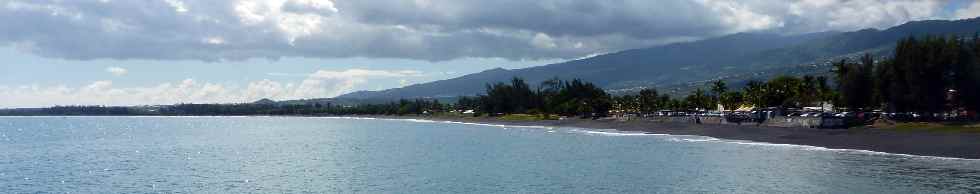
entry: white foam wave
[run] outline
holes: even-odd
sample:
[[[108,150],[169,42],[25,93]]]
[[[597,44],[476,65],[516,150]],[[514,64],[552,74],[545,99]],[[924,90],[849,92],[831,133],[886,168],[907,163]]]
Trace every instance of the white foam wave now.
[[[571,129],[568,131],[575,133],[579,133],[592,135],[609,136],[664,136],[669,136],[669,134],[664,134],[642,133],[634,132],[612,131],[605,131],[585,129],[581,129],[575,128],[577,129]]]
[[[476,123],[462,122],[454,121],[440,121],[441,123],[452,124],[468,125],[483,126],[493,127],[506,128],[524,128],[545,129],[555,129],[555,127],[547,126],[541,126],[519,125],[508,125],[498,124]],[[435,122],[437,121],[432,121]]]
[[[436,123],[436,121],[429,120],[417,119],[404,119],[405,121],[421,123]]]
[[[638,136],[657,136],[670,137],[667,141],[702,143],[721,143],[742,145],[755,146],[767,146],[806,150],[809,151],[824,151],[846,153],[852,153],[874,155],[883,155],[925,159],[948,160],[980,161],[980,159],[973,159],[949,157],[928,156],[881,152],[877,151],[854,149],[835,149],[823,147],[806,145],[772,143],[737,140],[722,139],[706,136],[686,135],[661,134],[620,131],[613,129],[597,129],[575,128],[568,128],[569,132],[582,134],[615,137]],[[390,120],[429,123],[440,122],[450,124],[458,124],[484,126],[506,128],[533,128],[550,129],[544,132],[553,133],[554,129],[558,129],[558,127],[544,126],[526,126],[462,122],[454,121],[438,121],[419,119],[379,119],[382,120]],[[332,117],[336,118],[369,119],[376,119],[378,118],[351,117]]]
[[[690,136],[686,138],[677,138],[681,141],[690,142],[706,142],[723,141],[720,139],[711,137],[703,136]]]
[[[378,120],[378,118],[366,117],[319,117],[317,118],[335,119],[344,119],[361,120]]]
[[[747,141],[737,140],[725,140],[721,142],[743,145],[758,146],[769,146],[791,148],[806,150],[811,151],[823,151],[845,153],[849,153],[873,155],[898,156],[903,157],[927,159],[948,160],[980,161],[980,159],[973,159],[949,157],[931,156],[916,155],[908,154],[892,153],[868,150],[854,149],[841,149],[829,148],[817,146],[804,145],[790,144],[784,144],[760,142]]]
[[[648,133],[614,132],[605,131],[593,129],[576,129],[571,131],[581,132],[587,134],[595,134],[605,136],[662,136],[671,137],[666,140],[677,142],[694,142],[717,143],[757,146],[763,146],[780,147],[794,149],[800,149],[808,151],[821,151],[874,155],[897,156],[904,157],[925,159],[952,160],[980,161],[980,159],[973,159],[949,157],[929,156],[883,152],[857,149],[836,149],[817,146],[790,144],[786,144],[759,142],[740,140],[721,139],[707,136],[687,135],[657,134]]]
[[[422,119],[411,119],[407,118],[403,119],[397,118],[384,118],[362,117],[322,117],[325,118],[344,119],[367,120],[377,120],[400,121],[412,122],[423,123],[438,123],[455,124],[466,125],[485,126],[489,127],[510,128],[527,128],[550,129],[554,129],[557,127],[545,126],[536,126],[514,125],[493,124],[483,123],[460,122],[458,121],[441,121]]]

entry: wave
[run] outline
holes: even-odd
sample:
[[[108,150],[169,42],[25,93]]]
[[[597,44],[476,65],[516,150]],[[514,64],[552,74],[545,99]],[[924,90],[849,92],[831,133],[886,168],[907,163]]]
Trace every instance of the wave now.
[[[612,137],[621,136],[673,136],[670,134],[659,134],[651,133],[635,132],[617,131],[613,131],[598,129],[576,128],[570,128],[568,131],[575,133],[580,133],[592,135],[607,136],[614,136]]]
[[[974,159],[950,157],[929,156],[882,152],[878,151],[855,149],[839,149],[807,145],[770,143],[764,142],[760,142],[741,140],[722,139],[708,136],[688,135],[661,134],[612,131],[614,132],[592,129],[581,129],[575,130],[586,134],[596,134],[604,136],[659,136],[668,137],[667,140],[677,142],[694,142],[715,143],[732,144],[752,146],[762,146],[779,147],[795,149],[800,149],[810,151],[822,151],[844,153],[850,153],[872,155],[899,156],[902,157],[926,159],[947,160],[980,161],[980,159]]]
[[[381,120],[377,118],[367,117],[318,117],[316,118],[334,119],[345,119],[362,120]]]
[[[441,123],[454,124],[468,125],[487,126],[491,127],[512,128],[522,128],[543,129],[555,129],[556,127],[549,126],[545,126],[523,125],[510,125],[498,124],[476,123],[461,122],[453,121],[441,121]]]
[[[927,159],[947,160],[980,161],[980,159],[974,159],[950,157],[929,156],[882,152],[878,151],[855,149],[839,149],[808,145],[788,144],[772,143],[743,140],[722,139],[708,136],[688,135],[658,134],[621,131],[609,131],[601,129],[586,129],[574,129],[573,131],[589,134],[593,134],[605,136],[656,136],[669,137],[665,140],[677,142],[698,142],[717,143],[732,144],[752,146],[760,146],[779,147],[805,150],[810,151],[820,151],[874,155],[897,156],[903,157]]]
[[[381,120],[411,122],[422,123],[438,123],[495,127],[506,129],[518,128],[541,129],[547,129],[542,132],[553,133],[561,131],[572,133],[591,135],[614,137],[657,136],[666,137],[667,141],[681,142],[720,143],[750,146],[765,146],[791,148],[812,151],[821,151],[875,155],[882,155],[943,160],[955,160],[980,161],[980,159],[974,159],[950,157],[929,156],[894,153],[856,149],[840,149],[806,145],[772,143],[741,140],[721,139],[707,136],[689,135],[660,134],[639,132],[623,131],[612,129],[584,128],[579,128],[543,126],[508,125],[500,124],[478,123],[451,121],[441,121],[422,119],[378,118],[370,117],[310,117],[313,118],[336,119],[367,120]],[[280,117],[278,116],[265,116],[260,116],[2,116],[1,118],[19,118],[23,117],[36,118],[83,118],[98,117],[102,118],[115,117],[165,118],[211,118],[215,117],[232,118],[251,118]]]
[[[468,122],[448,121],[442,121],[422,119],[400,118],[384,118],[362,117],[322,117],[320,118],[339,119],[367,120],[374,120],[397,121],[409,122],[424,123],[436,123],[453,124],[466,125],[485,126],[489,127],[510,128],[530,128],[549,129],[553,129],[556,127],[546,126],[536,126],[514,125],[493,124],[483,123],[472,123]]]
[[[811,151],[822,151],[844,153],[850,153],[872,155],[898,156],[903,157],[927,159],[946,160],[978,161],[980,161],[980,159],[974,159],[950,157],[930,156],[907,154],[894,153],[857,149],[840,149],[806,145],[790,144],[769,143],[765,142],[759,142],[740,140],[723,140],[718,142],[742,145],[755,146],[764,146],[777,147],[794,148]]]
[[[375,118],[367,117],[323,117],[327,118],[357,119],[366,120],[381,120],[402,121],[424,123],[439,123],[496,127],[507,129],[512,128],[524,128],[547,129],[542,132],[553,133],[558,132],[554,129],[565,129],[567,132],[580,134],[615,137],[654,136],[667,137],[666,141],[701,143],[717,143],[732,144],[750,146],[763,146],[778,147],[800,149],[808,151],[820,151],[874,155],[895,156],[924,159],[949,160],[974,161],[980,161],[980,159],[974,159],[950,157],[929,156],[882,152],[869,150],[853,149],[839,149],[816,146],[792,144],[786,144],[759,142],[744,140],[740,140],[722,139],[708,136],[663,134],[640,132],[623,131],[615,129],[580,128],[545,126],[533,126],[511,125],[498,124],[476,123],[453,121],[440,121],[420,119]]]
[[[689,135],[658,134],[650,133],[645,133],[618,131],[608,131],[592,129],[577,129],[573,131],[589,134],[593,134],[605,136],[658,136],[667,137],[666,140],[676,142],[697,142],[716,143],[731,144],[751,146],[761,146],[778,147],[794,149],[800,149],[808,151],[820,151],[844,153],[874,155],[895,156],[924,159],[946,160],[969,161],[980,161],[980,159],[974,159],[950,157],[929,156],[882,152],[878,151],[855,149],[839,149],[807,145],[787,144],[760,142],[741,140],[722,139],[707,136]]]

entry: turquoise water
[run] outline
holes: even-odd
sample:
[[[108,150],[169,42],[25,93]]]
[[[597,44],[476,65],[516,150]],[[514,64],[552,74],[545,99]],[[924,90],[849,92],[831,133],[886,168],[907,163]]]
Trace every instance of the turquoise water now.
[[[383,193],[975,193],[980,192],[980,161],[972,160],[896,155],[861,151],[833,150],[803,146],[779,145],[721,140],[705,137],[659,135],[584,129],[480,125],[424,121],[330,118],[267,117],[0,117],[0,193]]]

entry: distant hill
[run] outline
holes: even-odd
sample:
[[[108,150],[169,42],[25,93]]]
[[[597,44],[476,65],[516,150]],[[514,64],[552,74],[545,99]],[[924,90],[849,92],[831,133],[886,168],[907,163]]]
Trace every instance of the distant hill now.
[[[972,35],[980,31],[980,18],[953,21],[937,20],[911,22],[884,30],[871,29],[849,32],[826,32],[795,35],[785,35],[761,33],[741,33],[697,41],[616,52],[584,59],[521,69],[508,70],[498,68],[450,79],[379,91],[360,91],[340,96],[339,99],[372,99],[377,100],[407,98],[441,98],[481,94],[485,88],[486,83],[505,81],[515,77],[525,78],[531,84],[555,77],[565,79],[580,78],[597,84],[610,91],[629,91],[640,88],[654,87],[659,89],[678,92],[711,80],[724,79],[736,83],[751,79],[762,79],[781,74],[795,75],[800,74],[826,73],[830,69],[826,61],[853,57],[865,53],[888,55],[897,40],[908,36],[935,35]]]

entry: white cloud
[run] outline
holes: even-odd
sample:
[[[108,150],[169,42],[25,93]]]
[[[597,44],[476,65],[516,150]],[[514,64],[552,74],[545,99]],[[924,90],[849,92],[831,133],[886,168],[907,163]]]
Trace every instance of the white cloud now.
[[[280,100],[334,97],[354,90],[375,79],[392,78],[402,78],[422,76],[422,72],[410,70],[396,71],[353,69],[339,71],[322,70],[309,74],[300,83],[282,82],[265,79],[249,82],[245,87],[206,82],[199,82],[193,79],[187,79],[177,82],[160,83],[152,86],[136,87],[116,87],[112,81],[105,80],[95,81],[86,85],[74,88],[63,85],[48,86],[30,85],[13,87],[5,86],[0,86],[0,107],[39,107],[59,105],[140,105],[190,103],[231,103],[250,102],[265,98]]]
[[[771,29],[779,27],[783,27],[783,23],[779,22],[775,17],[768,15],[755,12],[752,7],[737,1],[719,0],[700,0],[699,2],[703,4],[721,17],[722,24],[723,24],[729,27],[731,32],[738,32]]]
[[[310,75],[311,78],[326,79],[352,79],[374,77],[401,77],[420,76],[423,74],[419,71],[410,70],[394,71],[375,70],[355,69],[350,69],[342,71],[336,71],[320,70]]]
[[[287,0],[283,5],[282,11],[298,13],[309,13],[327,16],[333,15],[335,13],[339,12],[339,11],[331,0]]]
[[[788,13],[780,13],[782,19],[791,32],[808,32],[826,30],[855,30],[867,28],[886,28],[914,20],[937,19],[941,13],[942,7],[949,1],[937,0],[798,0],[781,9],[788,10]]]
[[[960,19],[975,18],[979,16],[980,16],[980,2],[973,2],[972,4],[965,8],[958,10],[955,12],[955,16]]]
[[[422,76],[422,72],[409,70],[398,71],[365,70],[363,69],[351,69],[342,71],[333,71],[321,70],[309,75],[306,79],[302,81],[293,93],[292,97],[303,98],[311,96],[328,96],[332,97],[347,93],[352,92],[357,85],[364,83],[369,79],[376,78],[390,78],[403,77]]]
[[[127,74],[128,72],[128,70],[124,68],[118,67],[109,67],[105,69],[105,71],[115,76],[122,76]]]
[[[209,44],[216,45],[220,45],[225,43],[225,42],[224,38],[217,36],[213,36],[215,37],[207,37],[203,39],[202,38],[202,42]]]
[[[164,0],[166,3],[173,7],[175,12],[184,13],[182,12],[187,12],[188,10],[183,2],[179,0]]]
[[[278,82],[273,81],[266,79],[264,79],[259,81],[255,81],[248,84],[247,88],[245,90],[245,99],[260,99],[264,98],[277,99],[282,99],[288,97],[288,91],[292,90],[293,86],[288,84],[284,85]]]
[[[546,34],[542,33],[538,33],[531,39],[531,44],[539,48],[547,48],[545,49],[553,48],[557,47],[557,45],[553,39],[549,36]]]

